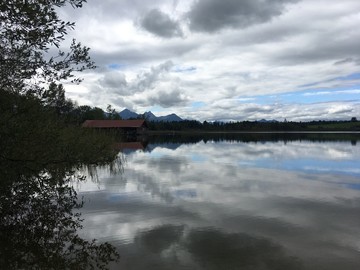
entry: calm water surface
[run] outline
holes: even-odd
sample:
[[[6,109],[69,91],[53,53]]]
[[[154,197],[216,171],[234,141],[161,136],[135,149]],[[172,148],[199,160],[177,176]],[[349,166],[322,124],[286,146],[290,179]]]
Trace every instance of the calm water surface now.
[[[347,140],[339,141],[282,140],[260,141],[225,140],[216,142],[212,140],[196,140],[191,143],[180,143],[163,141],[164,142],[149,142],[143,151],[138,144],[128,144],[121,155],[124,160],[122,173],[114,174],[107,168],[97,168],[97,177],[80,184],[77,188],[86,203],[83,209],[84,229],[81,236],[110,242],[118,248],[121,258],[119,265],[112,265],[113,269],[305,269],[360,269],[360,151],[359,142]]]

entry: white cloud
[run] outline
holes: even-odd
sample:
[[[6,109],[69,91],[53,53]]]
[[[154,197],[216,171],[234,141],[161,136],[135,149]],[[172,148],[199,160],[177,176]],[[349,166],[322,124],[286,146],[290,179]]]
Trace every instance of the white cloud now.
[[[348,94],[360,94],[360,90],[358,89],[353,89],[355,90],[351,90],[333,91],[325,91],[313,92],[309,92],[302,94],[305,96],[309,96],[326,95],[331,95]]]
[[[318,102],[311,102],[312,94],[305,94],[311,104],[255,104],[253,99],[259,96],[304,91],[303,85],[314,84],[319,88],[324,87],[330,89],[322,92],[341,93],[336,88],[346,91],[359,85],[359,80],[333,80],[336,78],[360,72],[360,51],[356,41],[360,39],[359,17],[360,2],[356,0],[347,0],[329,5],[326,0],[278,1],[261,1],[264,6],[258,5],[260,1],[245,1],[241,2],[229,0],[217,3],[203,0],[171,1],[160,0],[143,2],[126,0],[118,1],[107,0],[99,2],[95,1],[87,3],[81,10],[65,10],[62,15],[77,22],[77,27],[71,35],[77,38],[92,49],[91,54],[100,69],[90,72],[86,77],[81,89],[66,87],[72,97],[80,102],[105,107],[109,103],[119,107],[127,105],[134,109],[147,110],[156,105],[163,106],[164,112],[177,113],[182,117],[203,120],[219,119],[219,114],[226,119],[241,120],[263,118],[281,118],[286,115],[292,119],[333,118],[337,119],[349,117],[349,110],[327,110],[323,104]],[[333,95],[332,105],[350,107],[353,113],[358,113],[356,102],[343,104]],[[207,25],[208,18],[199,12],[203,9],[213,14],[211,24]],[[248,18],[238,7],[242,4],[247,4],[247,9],[252,11]],[[176,67],[192,67],[191,72],[176,72]],[[206,106],[199,108],[189,107],[192,102],[202,102]],[[109,73],[108,66],[118,64],[120,69]],[[110,76],[115,76],[112,82],[118,84],[109,91]],[[161,14],[161,21],[151,15],[155,11]],[[88,88],[88,95],[84,95],[83,87]],[[164,63],[170,64],[167,68],[163,67]],[[231,11],[226,7],[234,7]],[[265,111],[273,111],[273,115]],[[219,9],[213,8],[219,4]],[[244,104],[247,100],[251,104]]]

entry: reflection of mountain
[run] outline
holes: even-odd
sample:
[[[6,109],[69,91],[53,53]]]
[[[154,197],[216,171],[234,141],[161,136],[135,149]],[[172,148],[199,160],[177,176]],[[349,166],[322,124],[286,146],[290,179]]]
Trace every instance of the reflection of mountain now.
[[[147,147],[147,150],[151,152],[152,151],[158,147],[161,148],[167,148],[165,149],[175,150],[183,144],[181,143],[149,143]]]
[[[133,152],[138,150],[142,150],[143,152],[147,146],[147,142],[133,141],[135,142],[120,142],[115,144],[115,149],[125,154],[129,154]]]
[[[138,150],[146,151],[150,152],[156,149],[157,148],[163,148],[171,150],[175,150],[183,144],[177,143],[167,143],[149,144],[146,142],[120,142],[122,143],[118,143],[115,145],[115,149],[125,154],[129,154],[134,152]]]
[[[130,154],[139,150],[142,151],[151,152],[157,148],[162,148],[171,150],[175,150],[183,144],[181,143],[149,143],[146,141],[136,141],[128,142],[124,141],[126,142],[119,142],[115,144],[114,148],[118,151],[119,151],[125,154]]]

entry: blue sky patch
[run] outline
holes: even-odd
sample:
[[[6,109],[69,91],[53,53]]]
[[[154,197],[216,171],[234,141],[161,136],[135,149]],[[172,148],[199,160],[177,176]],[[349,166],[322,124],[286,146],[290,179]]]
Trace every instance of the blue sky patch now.
[[[305,89],[301,91],[295,92],[289,92],[280,94],[262,95],[250,97],[238,97],[239,103],[252,103],[264,105],[276,104],[297,103],[307,104],[316,103],[328,102],[343,101],[360,101],[360,84],[359,84],[348,87],[328,88],[311,88]]]
[[[198,69],[194,66],[176,66],[171,70],[174,72],[179,73],[194,72]]]
[[[334,81],[339,80],[345,81],[348,80],[359,80],[360,78],[360,73],[353,73],[355,74],[351,74],[346,76],[338,77],[333,79]]]
[[[206,105],[206,103],[201,101],[194,101],[196,102],[192,102],[191,105],[192,108],[198,108],[202,107]]]
[[[108,68],[116,70],[124,69],[126,66],[125,64],[121,64],[113,63],[114,64],[110,64],[109,63]]]
[[[207,157],[203,156],[205,155],[197,154],[193,153],[192,155],[191,153],[191,160],[197,163],[205,163],[203,162],[207,161]]]
[[[292,171],[306,172],[315,173],[332,173],[351,175],[355,176],[359,176],[360,174],[357,170],[358,166],[358,162],[353,160],[321,160],[309,158],[280,160],[276,163],[270,162],[268,158],[263,158],[255,161],[255,166],[263,168],[276,169]]]
[[[152,106],[151,108],[150,106],[150,110],[152,113],[156,113],[163,112],[166,110],[160,106]]]

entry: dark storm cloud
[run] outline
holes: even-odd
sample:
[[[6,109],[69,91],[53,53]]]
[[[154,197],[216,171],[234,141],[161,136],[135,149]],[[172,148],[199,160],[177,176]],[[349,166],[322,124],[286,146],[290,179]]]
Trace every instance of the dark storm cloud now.
[[[241,1],[235,0],[222,0],[224,1],[212,0],[204,1],[198,0],[192,7],[192,8],[188,14],[188,18],[190,22],[190,29],[199,32],[209,32],[207,33],[215,32],[224,28],[244,28],[252,25],[270,21],[273,17],[281,15],[283,13],[286,4],[297,2],[297,0],[245,0]]]
[[[350,63],[357,62],[352,58],[346,58],[335,62],[334,65],[340,65]]]
[[[137,75],[135,80],[128,82],[124,74],[120,72],[116,71],[112,71],[104,73],[102,77],[98,81],[97,85],[93,87],[95,92],[109,95],[122,96],[128,96],[137,93],[143,92],[147,90],[153,89],[160,79],[161,80],[165,75],[164,74],[168,73],[174,65],[171,61],[167,61],[157,66],[151,67],[150,71],[141,73]],[[167,99],[167,95],[164,95],[165,99]]]
[[[140,20],[140,26],[149,32],[155,35],[166,38],[179,37],[183,36],[182,31],[178,22],[171,19],[168,15],[157,9],[152,9],[142,18]]]
[[[175,90],[171,90],[163,91],[165,90],[158,91],[155,93],[150,94],[149,96],[145,97],[140,100],[136,100],[136,103],[145,106],[153,106],[154,104],[162,106],[164,108],[166,108],[186,105],[188,102],[188,98],[178,89],[173,89]]]
[[[153,45],[146,45],[146,47],[138,47],[133,44],[118,44],[119,50],[115,52],[109,52],[97,51],[91,52],[92,59],[100,66],[106,66],[112,63],[120,63],[128,65],[132,65],[143,64],[147,62],[156,61],[158,62],[176,57],[180,57],[190,52],[199,48],[201,44],[195,42],[189,41],[178,43],[164,43]]]
[[[250,29],[244,30],[240,32],[235,35],[226,35],[221,41],[224,47],[241,46],[252,46],[256,44],[276,43],[283,42],[295,36],[302,34],[308,30],[304,29],[299,25],[293,23],[285,24],[277,24],[263,24],[262,27],[258,27],[254,29]]]
[[[104,87],[113,89],[116,88],[122,88],[127,86],[127,82],[124,74],[123,73],[113,72],[108,72],[110,73],[106,73],[103,78],[99,79],[99,83]]]
[[[296,65],[306,63],[313,63],[331,60],[336,64],[342,64],[351,62],[356,63],[360,58],[360,46],[353,40],[360,40],[360,32],[351,34],[351,36],[346,33],[339,33],[335,36],[331,33],[318,34],[315,38],[312,39],[309,46],[300,46],[294,43],[287,47],[276,53],[272,53],[268,58],[270,61],[280,63],[286,65]]]
[[[174,106],[182,106],[186,104],[187,104],[188,100],[181,92],[181,91],[177,89],[170,92],[161,91],[158,95],[150,98],[150,102],[161,105],[165,108],[168,108]]]
[[[334,65],[340,65],[344,64],[353,63],[356,65],[360,65],[360,55],[358,56],[359,58],[351,58],[351,57],[341,60],[335,62]]]
[[[262,107],[259,105],[256,106],[248,107],[243,110],[243,112],[247,114],[252,113],[269,113],[269,114],[273,112],[274,110],[274,108],[270,107]]]
[[[170,70],[174,65],[172,61],[167,61],[157,66],[150,68],[152,69],[148,72],[143,73],[137,76],[137,80],[134,86],[135,90],[142,91],[153,88],[154,84],[158,81],[162,74],[167,73],[170,71]]]
[[[125,76],[123,73],[114,71],[110,71],[103,74],[103,76],[98,80],[96,85],[93,85],[93,89],[97,94],[116,95],[120,94],[121,95],[127,96],[132,94],[132,91],[131,86],[127,81]]]
[[[82,14],[86,13],[90,16],[95,16],[101,18],[103,22],[107,22],[117,20],[121,20],[132,19],[140,14],[145,12],[150,9],[154,8],[159,5],[163,4],[166,0],[155,0],[151,1],[135,0],[109,0],[104,1],[88,1],[83,7],[81,12]],[[69,5],[64,8],[67,14],[73,21],[77,20],[79,15],[79,11],[71,7],[71,5]]]

